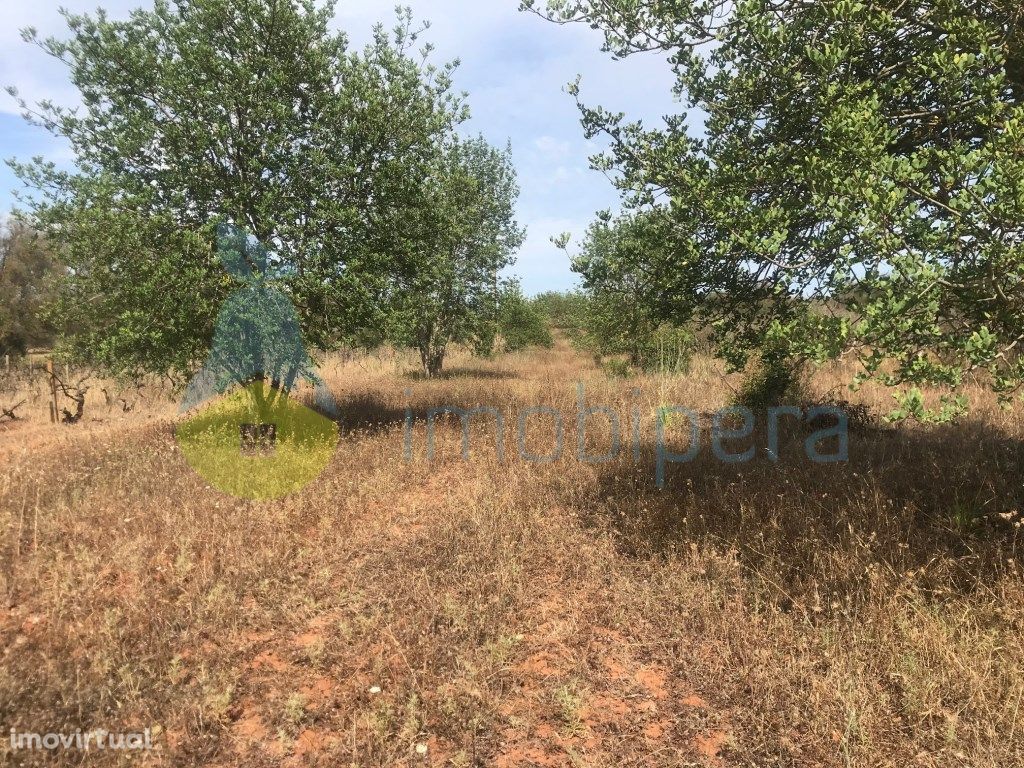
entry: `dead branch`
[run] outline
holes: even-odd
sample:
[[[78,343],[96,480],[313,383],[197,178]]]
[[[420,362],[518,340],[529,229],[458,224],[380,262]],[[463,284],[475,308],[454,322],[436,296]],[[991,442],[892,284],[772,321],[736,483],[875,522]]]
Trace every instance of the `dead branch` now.
[[[25,404],[27,400],[23,400],[13,406],[7,407],[0,406],[0,419],[6,418],[13,421],[20,419],[16,414],[16,410]]]
[[[86,373],[75,385],[66,385],[54,372],[53,377],[54,381],[61,390],[65,397],[72,401],[76,405],[73,413],[66,408],[61,408],[63,424],[75,424],[80,421],[84,413],[86,395],[90,388],[86,383],[92,375]]]
[[[116,398],[119,402],[123,412],[128,413],[134,411],[137,401],[130,401],[123,396],[123,392],[120,392]],[[104,396],[106,405],[108,408],[112,408],[114,403],[115,397],[111,395],[108,389],[104,387],[100,389]]]

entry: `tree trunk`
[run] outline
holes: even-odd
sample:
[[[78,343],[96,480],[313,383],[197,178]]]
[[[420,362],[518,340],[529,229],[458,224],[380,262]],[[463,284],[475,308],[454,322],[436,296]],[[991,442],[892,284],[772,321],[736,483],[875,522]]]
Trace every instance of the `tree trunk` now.
[[[256,414],[261,421],[269,419],[278,399],[284,394],[284,390],[278,382],[269,380],[264,376],[258,376],[250,386],[250,397],[255,409]]]
[[[419,337],[418,349],[420,354],[422,368],[425,378],[430,379],[434,378],[442,372],[444,358],[446,353],[447,342],[432,323],[431,324],[422,328]]]
[[[440,349],[427,347],[420,349],[421,362],[423,370],[424,376],[429,379],[434,378],[442,373],[445,353],[443,348]]]

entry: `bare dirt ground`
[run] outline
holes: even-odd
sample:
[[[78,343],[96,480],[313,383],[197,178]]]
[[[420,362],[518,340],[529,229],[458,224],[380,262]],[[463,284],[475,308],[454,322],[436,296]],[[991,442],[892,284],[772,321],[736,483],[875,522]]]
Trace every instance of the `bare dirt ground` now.
[[[814,465],[802,453],[806,430],[788,429],[777,463],[763,455],[743,466],[720,463],[707,444],[694,462],[670,469],[665,490],[654,487],[654,408],[679,404],[706,413],[729,402],[736,382],[700,359],[686,378],[611,379],[564,346],[490,361],[456,358],[447,377],[426,383],[410,375],[411,359],[388,354],[327,362],[324,371],[341,408],[343,433],[334,461],[317,481],[284,501],[244,502],[213,491],[186,464],[173,437],[174,405],[156,398],[127,413],[92,391],[82,424],[50,425],[39,399],[0,432],[0,727],[10,764],[209,766],[1024,766],[1024,589],[1020,518],[1024,425],[1020,410],[1002,412],[977,392],[972,417],[957,426],[926,428],[857,421],[851,429],[849,463]],[[605,465],[580,462],[576,455],[576,382],[585,383],[587,404],[616,408],[627,432],[633,407],[645,414],[639,460],[624,433],[621,456]],[[151,727],[156,748],[143,754],[11,751],[6,731],[71,732],[99,727],[128,733]],[[504,460],[495,453],[495,426],[474,419],[469,459],[463,462],[457,420],[439,427],[437,456],[427,460],[424,413],[441,405],[496,406],[508,419]],[[520,459],[514,425],[524,409],[543,404],[565,412],[564,455],[548,465]],[[554,447],[554,421],[532,416],[526,446],[539,455]],[[868,389],[857,396],[875,414],[890,410],[889,394]],[[587,441],[594,454],[608,450],[609,435],[594,416]],[[412,462],[402,456],[406,407],[416,413]],[[814,382],[820,397],[838,385],[836,373],[821,373]]]

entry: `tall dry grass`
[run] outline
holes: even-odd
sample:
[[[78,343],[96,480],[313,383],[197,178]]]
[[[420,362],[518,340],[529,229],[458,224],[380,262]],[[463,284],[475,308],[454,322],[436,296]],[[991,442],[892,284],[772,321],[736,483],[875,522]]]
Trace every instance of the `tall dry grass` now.
[[[763,454],[746,466],[722,464],[707,447],[693,463],[671,468],[663,490],[654,487],[654,409],[679,404],[706,413],[729,403],[737,382],[703,359],[687,378],[610,379],[563,345],[489,361],[458,357],[443,380],[419,381],[412,358],[391,352],[328,362],[323,369],[342,410],[343,436],[332,466],[303,492],[278,502],[244,502],[211,491],[186,465],[172,437],[173,402],[126,414],[96,402],[80,426],[49,426],[37,410],[0,432],[0,520],[5,532],[0,562],[0,731],[155,730],[158,749],[145,755],[9,752],[13,764],[557,766],[1004,766],[1024,764],[1024,603],[1019,516],[1024,429],[1020,411],[1002,412],[977,391],[972,419],[943,429],[856,423],[847,464],[814,465],[802,454],[807,428],[789,427],[776,464]],[[639,462],[627,442],[614,462],[587,465],[575,457],[576,382],[586,385],[588,404],[613,406],[627,429],[632,408],[645,414]],[[493,426],[474,419],[469,461],[463,461],[457,420],[439,426],[436,457],[427,461],[424,414],[441,405],[497,407],[509,420],[504,461],[495,454]],[[537,405],[565,412],[565,455],[549,465],[519,459],[514,426],[518,413]],[[554,446],[554,426],[539,415],[531,420],[527,447],[544,454]],[[889,393],[868,388],[856,397],[876,414],[889,410]],[[416,414],[412,463],[402,458],[406,408]],[[608,446],[608,431],[594,418],[587,443],[595,455]],[[819,396],[836,389],[844,372],[824,371],[813,382]]]

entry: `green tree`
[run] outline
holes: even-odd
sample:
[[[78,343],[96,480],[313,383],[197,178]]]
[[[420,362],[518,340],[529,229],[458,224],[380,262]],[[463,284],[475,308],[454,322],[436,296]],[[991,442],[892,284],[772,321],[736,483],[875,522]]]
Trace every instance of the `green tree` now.
[[[543,292],[534,297],[532,302],[536,310],[542,315],[549,327],[563,331],[572,336],[580,326],[583,313],[587,299],[582,292],[576,290],[567,292],[551,291]]]
[[[390,337],[419,351],[424,375],[430,378],[441,373],[445,356],[452,343],[468,344],[487,354],[492,350],[497,330],[498,304],[502,289],[501,270],[513,263],[515,251],[522,245],[524,233],[515,220],[515,203],[519,192],[509,150],[496,150],[482,138],[455,139],[438,155],[436,170],[423,180],[419,207],[394,224],[393,231],[402,236],[396,250],[398,264],[391,304]]]
[[[46,241],[23,223],[15,221],[7,224],[0,232],[0,354],[23,354],[31,347],[51,344],[53,337],[52,331],[42,316],[42,308],[51,298],[53,281],[59,277],[59,267]]]
[[[325,349],[382,321],[395,243],[391,222],[418,203],[420,180],[465,113],[461,97],[451,92],[451,64],[438,68],[411,52],[420,32],[403,11],[392,34],[379,27],[365,50],[349,52],[345,35],[331,31],[332,3],[319,7],[311,0],[158,0],[151,10],[136,10],[126,21],[65,13],[71,37],[40,39],[29,29],[24,35],[67,66],[84,106],[72,111],[49,103],[22,105],[29,119],[69,141],[77,159],[75,171],[64,173],[47,163],[14,164],[20,175],[40,193],[25,201],[35,220],[67,258],[71,276],[52,314],[72,351],[120,371],[191,372],[211,339],[220,302],[237,287],[216,261],[214,229],[218,223],[232,224],[255,236],[270,251],[270,268],[297,309],[308,345]]]
[[[554,342],[546,317],[535,302],[525,297],[518,282],[512,281],[504,287],[499,297],[498,330],[505,352],[513,352],[522,350],[532,346],[550,348]]]
[[[671,220],[659,209],[631,213],[615,219],[604,213],[589,228],[580,252],[572,261],[572,269],[582,276],[585,301],[577,318],[576,342],[598,357],[626,355],[630,366],[640,369],[679,372],[687,368],[694,339],[689,330],[674,326],[664,319],[671,312],[678,312],[678,302],[671,289],[675,266],[675,251],[671,246]],[[558,244],[567,247],[567,235]]]
[[[678,92],[707,119],[673,115],[658,130],[627,122],[619,115],[581,105],[586,134],[609,136],[612,150],[597,165],[619,171],[618,182],[631,207],[657,206],[671,219],[676,256],[671,287],[675,309],[652,297],[651,304],[686,316],[692,312],[712,326],[724,356],[739,367],[769,339],[773,352],[794,359],[824,360],[849,350],[859,358],[863,375],[894,385],[917,382],[957,387],[969,371],[987,371],[992,388],[1007,397],[1024,383],[1024,184],[1024,55],[1021,6],[1012,0],[891,2],[771,0],[734,3],[721,0],[639,3],[616,0],[553,0],[546,12],[558,21],[582,21],[603,29],[608,50],[619,56],[649,50],[668,54]]]

